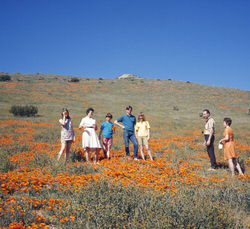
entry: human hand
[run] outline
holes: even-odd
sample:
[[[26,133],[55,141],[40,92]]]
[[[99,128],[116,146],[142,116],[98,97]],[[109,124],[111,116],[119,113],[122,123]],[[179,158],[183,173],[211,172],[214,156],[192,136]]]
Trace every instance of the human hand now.
[[[210,141],[209,139],[206,143],[206,146],[209,146],[211,142]]]

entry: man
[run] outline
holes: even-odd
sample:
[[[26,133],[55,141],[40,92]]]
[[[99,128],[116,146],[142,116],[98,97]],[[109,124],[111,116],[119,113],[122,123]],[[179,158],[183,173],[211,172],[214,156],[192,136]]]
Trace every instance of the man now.
[[[214,152],[214,144],[215,136],[214,138],[215,130],[215,123],[214,119],[210,116],[210,112],[208,109],[204,109],[206,110],[203,110],[203,117],[206,121],[204,132],[204,136],[205,140],[203,144],[203,145],[207,147],[207,151],[210,159],[211,164],[211,168],[207,169],[210,171],[214,171],[217,167],[216,160]]]
[[[130,156],[129,147],[129,140],[133,143],[134,149],[134,160],[138,160],[137,156],[138,150],[138,145],[134,131],[134,127],[136,123],[136,119],[135,116],[132,115],[132,108],[133,107],[130,106],[126,107],[126,114],[114,121],[114,123],[122,128],[123,128],[124,132],[123,134],[125,145],[126,156],[128,157]],[[122,122],[122,124],[118,123],[121,122]]]

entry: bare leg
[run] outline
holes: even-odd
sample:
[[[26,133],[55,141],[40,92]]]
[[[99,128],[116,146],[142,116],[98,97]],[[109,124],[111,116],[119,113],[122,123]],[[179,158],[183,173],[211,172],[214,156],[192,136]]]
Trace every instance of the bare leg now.
[[[235,175],[234,168],[233,160],[231,159],[228,160],[230,171],[231,169],[232,177]]]
[[[95,165],[98,161],[98,156],[100,149],[98,148],[95,149],[94,163]]]
[[[107,150],[105,145],[103,143],[103,147],[104,157],[107,158]]]
[[[70,149],[72,144],[72,142],[67,142],[66,145],[66,155],[65,164],[68,162],[70,153]]]
[[[88,164],[89,160],[89,148],[86,148],[85,151],[86,161]]]
[[[152,156],[151,151],[148,145],[146,145],[146,148],[148,152],[148,154],[151,160],[153,161],[153,157]]]
[[[240,175],[244,175],[239,164],[240,163],[238,163],[236,158],[233,158],[233,162],[237,169]]]
[[[61,149],[58,155],[57,161],[58,160],[59,161],[61,157],[61,156],[63,153],[66,147],[66,143],[62,143],[61,145]]]
[[[145,157],[143,151],[143,145],[140,145],[140,148],[142,159],[145,160]]]
[[[109,144],[107,147],[107,159],[110,159],[110,150],[111,146]]]

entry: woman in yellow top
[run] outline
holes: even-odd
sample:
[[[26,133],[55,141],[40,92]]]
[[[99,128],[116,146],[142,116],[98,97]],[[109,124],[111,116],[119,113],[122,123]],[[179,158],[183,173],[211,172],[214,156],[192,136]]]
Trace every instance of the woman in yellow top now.
[[[232,175],[233,177],[235,174],[234,170],[235,168],[236,167],[240,175],[243,175],[241,168],[238,162],[237,161],[236,149],[234,139],[234,134],[233,129],[229,126],[231,126],[232,120],[229,118],[224,118],[224,127],[225,129],[224,134],[224,138],[219,141],[219,143],[224,145],[224,159],[227,160],[228,160],[230,171],[231,169]]]
[[[151,160],[153,160],[149,146],[148,142],[150,138],[150,126],[148,122],[148,121],[145,120],[145,117],[143,113],[141,112],[138,117],[138,121],[135,126],[136,135],[138,143],[140,148],[142,159],[145,160],[145,157],[143,151],[143,146],[145,146],[148,152],[148,154]]]

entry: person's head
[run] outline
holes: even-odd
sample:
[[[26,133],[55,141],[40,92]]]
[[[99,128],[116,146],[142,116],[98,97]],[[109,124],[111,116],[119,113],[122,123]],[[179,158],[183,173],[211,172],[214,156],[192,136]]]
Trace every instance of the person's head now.
[[[203,117],[204,119],[208,119],[210,115],[210,111],[208,109],[204,109],[203,112]]]
[[[130,105],[126,107],[126,111],[129,116],[132,112],[132,105],[131,107]]]
[[[140,112],[138,116],[138,121],[142,122],[146,120],[144,115],[143,112]]]
[[[94,109],[92,108],[88,108],[86,111],[87,116],[92,117],[94,112]]]
[[[64,116],[68,119],[70,118],[68,109],[66,108],[62,108],[61,115],[63,119],[63,115]]]
[[[223,122],[224,121],[223,123],[224,127],[231,126],[232,122],[232,119],[230,118],[224,118]]]
[[[109,123],[110,122],[112,118],[112,114],[111,113],[107,113],[106,115],[106,119]]]

